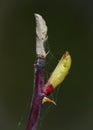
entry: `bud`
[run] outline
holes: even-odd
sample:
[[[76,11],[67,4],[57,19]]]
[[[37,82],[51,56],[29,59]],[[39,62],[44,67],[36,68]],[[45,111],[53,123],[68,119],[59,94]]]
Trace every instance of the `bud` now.
[[[70,69],[71,65],[71,57],[69,53],[67,51],[62,57],[59,62],[55,69],[51,75],[48,81],[45,86],[45,91],[44,89],[45,94],[49,95],[62,81],[63,83],[63,81],[67,75]]]

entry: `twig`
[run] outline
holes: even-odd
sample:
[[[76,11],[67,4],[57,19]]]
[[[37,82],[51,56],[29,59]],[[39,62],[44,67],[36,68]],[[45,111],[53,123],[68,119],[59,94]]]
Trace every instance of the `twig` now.
[[[47,27],[45,22],[42,17],[38,14],[35,14],[36,22],[36,35],[37,33],[36,42],[36,48],[37,60],[35,66],[34,64],[35,69],[34,80],[34,89],[32,102],[31,109],[29,116],[28,122],[26,130],[36,130],[38,122],[38,120],[39,118],[42,105],[42,100],[44,96],[43,90],[44,88],[44,78],[45,62],[46,53],[45,51],[44,44],[47,38]]]
[[[36,36],[37,34],[36,41],[36,51],[37,57],[36,64],[34,66],[35,70],[34,75],[34,86],[33,97],[32,101],[31,108],[29,115],[27,126],[26,130],[36,130],[40,114],[42,107],[42,103],[47,102],[51,102],[56,105],[56,103],[52,100],[48,98],[48,94],[49,96],[55,88],[64,80],[68,73],[71,65],[71,57],[69,53],[67,52],[63,55],[57,66],[51,75],[49,79],[45,85],[44,84],[44,78],[45,64],[45,60],[47,53],[45,50],[44,44],[46,41],[48,36],[47,35],[47,27],[45,22],[43,18],[39,14],[35,14],[36,22]]]

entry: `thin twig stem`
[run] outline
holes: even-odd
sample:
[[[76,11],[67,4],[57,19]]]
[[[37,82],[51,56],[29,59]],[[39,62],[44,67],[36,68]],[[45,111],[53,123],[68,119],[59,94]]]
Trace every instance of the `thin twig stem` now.
[[[45,60],[46,54],[44,44],[47,38],[46,39],[47,35],[47,27],[45,22],[43,18],[39,14],[35,14],[36,24],[36,48],[37,60],[35,65],[34,66],[35,70],[34,79],[34,88],[33,97],[32,101],[31,108],[28,121],[26,130],[36,130],[38,122],[39,116],[40,116],[40,112],[42,107],[42,100],[45,94],[43,93],[44,85],[44,76],[45,64]]]
[[[30,112],[28,121],[27,128],[26,130],[36,130],[38,122],[38,120],[39,118],[42,105],[42,101],[43,97],[44,96],[42,92],[43,92],[44,82],[44,73],[45,63],[45,59],[39,58],[38,57],[37,63],[35,65],[35,72],[34,79],[35,79],[34,83],[34,87],[33,98]]]

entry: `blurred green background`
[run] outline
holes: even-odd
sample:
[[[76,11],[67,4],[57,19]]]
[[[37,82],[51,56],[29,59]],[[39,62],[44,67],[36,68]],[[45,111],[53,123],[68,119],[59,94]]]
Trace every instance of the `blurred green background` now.
[[[48,28],[48,37],[49,35],[48,43],[48,47],[51,53],[47,59],[47,63],[46,76],[50,74],[55,67],[62,54],[67,50],[69,51],[72,57],[72,67],[69,75],[61,85],[56,97],[54,96],[57,100],[57,106],[52,106],[50,109],[45,103],[44,107],[48,107],[48,110],[43,112],[44,118],[42,116],[41,118],[38,130],[93,130],[93,92],[92,75],[93,61],[92,54],[93,40],[92,36],[93,32],[93,2],[89,0],[85,1],[86,0],[65,0],[67,1],[57,0],[54,1],[48,0],[2,0],[0,2],[0,130],[25,130],[26,123],[29,110],[30,102],[32,96],[33,86],[33,79],[34,69],[33,65],[35,60],[35,24],[34,13],[38,13],[42,15],[46,21]],[[18,126],[18,122],[20,123]]]

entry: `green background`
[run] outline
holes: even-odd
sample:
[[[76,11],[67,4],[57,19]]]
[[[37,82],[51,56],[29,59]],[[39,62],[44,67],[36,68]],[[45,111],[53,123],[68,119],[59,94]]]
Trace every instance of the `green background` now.
[[[33,81],[35,56],[35,22],[34,13],[38,13],[42,15],[46,21],[48,28],[48,34],[49,38],[47,43],[50,53],[47,59],[46,74],[46,79],[53,70],[61,56],[65,51],[69,51],[72,57],[72,65],[69,76],[65,80],[60,86],[59,93],[57,89],[54,95],[55,101],[57,98],[57,106],[51,106],[45,103],[43,112],[40,121],[38,129],[39,130],[93,130],[93,92],[92,75],[93,61],[92,54],[93,40],[92,36],[93,32],[93,1],[77,0],[78,1],[70,0],[62,1],[57,0],[53,1],[49,0],[13,0],[1,0],[0,3],[0,130],[25,130],[25,128],[29,111],[30,103],[32,95],[33,87]],[[18,122],[20,123],[18,126]]]

